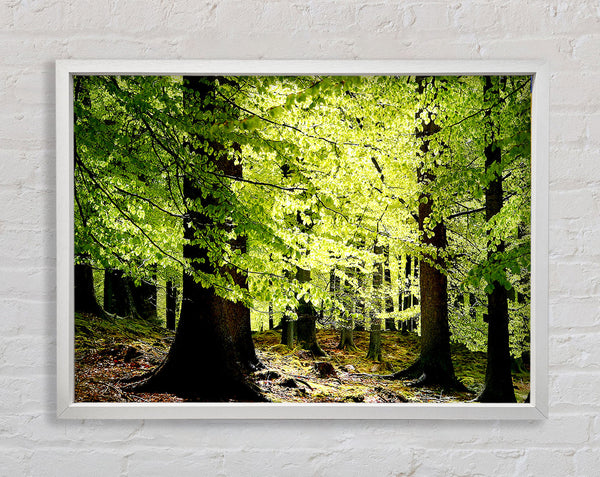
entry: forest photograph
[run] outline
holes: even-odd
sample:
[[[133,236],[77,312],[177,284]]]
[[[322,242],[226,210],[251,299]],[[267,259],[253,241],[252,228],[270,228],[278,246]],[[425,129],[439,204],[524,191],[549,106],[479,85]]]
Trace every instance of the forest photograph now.
[[[78,75],[73,75],[74,330],[75,402],[167,403],[190,402],[338,403],[528,403],[530,391],[531,219],[531,76],[416,76],[246,75],[226,76]]]

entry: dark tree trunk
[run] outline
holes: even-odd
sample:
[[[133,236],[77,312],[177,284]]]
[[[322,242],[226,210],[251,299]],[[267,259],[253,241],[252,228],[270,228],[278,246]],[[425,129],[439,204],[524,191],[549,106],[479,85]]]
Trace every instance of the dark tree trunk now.
[[[352,320],[353,319],[349,318],[343,325],[340,331],[340,341],[337,347],[337,349],[349,351],[355,351],[358,349],[354,341],[354,336],[353,329]]]
[[[302,348],[310,351],[315,356],[321,357],[326,355],[317,342],[316,327],[317,313],[312,303],[302,298],[297,309],[297,314],[298,318],[296,324],[296,330],[298,343]],[[311,275],[311,271],[298,268],[296,278],[301,283],[306,283],[310,281]]]
[[[177,300],[177,289],[172,281],[167,281],[166,286],[166,325],[167,329],[171,330],[175,330],[176,322]]]
[[[269,330],[273,330],[274,328],[274,319],[273,308],[273,304],[270,302],[268,306],[268,322]]]
[[[117,314],[116,309],[116,303],[117,301],[116,296],[122,287],[118,286],[117,282],[119,278],[119,273],[123,273],[118,270],[112,269],[105,269],[104,274],[104,301],[103,306],[105,310],[110,313]]]
[[[145,380],[133,387],[136,391],[159,392],[170,392],[188,395],[198,401],[261,401],[266,399],[247,377],[247,373],[256,368],[258,364],[251,335],[249,308],[241,303],[236,303],[218,296],[213,287],[205,288],[194,280],[190,273],[184,271],[181,310],[174,341],[164,362]],[[192,203],[199,202],[203,207],[220,205],[219,199],[212,193],[222,194],[227,192],[223,185],[214,185],[212,190],[202,191],[199,184],[188,171],[183,180],[183,191],[185,200],[189,208],[184,219],[184,237],[187,241],[183,249],[183,256],[190,263],[192,272],[215,273],[215,268],[208,259],[208,251],[195,240],[211,227],[230,228],[228,224],[214,222],[209,216],[196,210]],[[212,143],[213,153],[207,157],[223,174],[238,177],[242,174],[241,165],[219,154],[221,147],[217,144]],[[213,98],[215,85],[211,82],[199,77],[185,77],[185,84],[203,99]],[[235,269],[221,269],[220,273],[229,273],[235,283],[241,287],[246,287],[246,276]],[[239,236],[231,245],[245,253],[246,237]]]
[[[355,316],[358,318],[355,320],[354,331],[366,331],[366,318],[365,314],[366,312],[365,301],[363,293],[363,285],[366,279],[364,275],[358,267],[354,267],[351,272],[357,283],[357,288],[353,290],[350,283],[346,281],[346,291],[348,306],[351,310],[354,306]]]
[[[455,386],[456,382],[450,351],[450,337],[448,319],[448,309],[447,276],[433,265],[446,266],[438,254],[438,258],[428,257],[421,261],[420,279],[421,303],[421,340],[420,363],[422,378],[430,384],[438,384],[450,387]],[[434,228],[432,237],[422,236],[423,243],[434,246],[438,251],[442,251],[446,245],[446,232],[444,223],[439,223]],[[423,222],[432,212],[431,201],[426,204],[420,204],[419,213],[421,231]],[[434,263],[429,263],[428,259]]]
[[[95,292],[94,285],[94,280],[92,267],[89,264],[81,263],[79,264],[75,264],[74,271],[74,298],[75,312],[89,313],[101,317],[105,315],[104,311],[98,303]]]
[[[410,284],[410,273],[407,272],[407,267],[410,267],[410,256],[405,256],[405,264],[402,268],[402,256],[400,256],[398,260],[399,271],[398,275],[398,299],[400,312],[407,309],[411,306],[409,291]],[[405,335],[408,334],[410,322],[405,318],[399,325],[401,334]]]
[[[339,320],[340,338],[337,348],[341,350],[355,351],[357,348],[354,342],[353,331],[354,322],[353,321],[352,314],[347,311],[342,312],[340,317],[335,305],[336,304],[332,304],[330,315],[330,320],[335,323],[336,319]],[[341,278],[337,276],[335,268],[332,268],[330,272],[329,290],[333,298],[340,298],[340,294],[344,294],[341,289]]]
[[[418,182],[426,188],[419,196],[418,222],[422,244],[435,249],[436,253],[424,256],[420,262],[419,285],[420,283],[421,325],[420,356],[416,362],[406,370],[396,373],[394,377],[418,377],[417,384],[440,385],[446,388],[464,388],[455,375],[450,350],[450,336],[448,318],[447,276],[437,268],[445,269],[446,265],[443,258],[443,252],[447,245],[446,228],[441,218],[432,229],[428,224],[433,212],[433,201],[431,195],[426,192],[427,186],[436,180],[434,172],[423,165],[418,170]],[[421,141],[420,151],[422,156],[429,154],[429,136],[439,131],[440,127],[435,122],[435,114],[426,111],[429,121],[421,120],[420,127],[417,127],[416,134]],[[426,78],[418,77],[419,93],[422,93],[429,82]],[[416,118],[421,118],[423,111],[419,111]]]
[[[509,343],[509,328],[508,301],[507,290],[499,282],[492,282],[493,290],[488,295],[487,319],[488,323],[488,341],[486,374],[484,388],[477,400],[481,402],[516,402],[511,373],[511,361]],[[485,193],[486,221],[491,221],[495,215],[501,211],[503,203],[503,190],[502,173],[500,171],[495,178],[489,183]],[[498,166],[501,162],[501,150],[495,141],[495,133],[491,118],[488,118],[489,134],[489,139],[484,151],[486,171]],[[492,79],[488,76],[485,81],[484,92],[484,97],[487,102],[491,101],[492,97],[497,97],[499,92],[498,87],[493,84]],[[488,251],[488,260],[493,263],[495,254],[503,254],[506,246],[501,242]]]
[[[420,266],[418,258],[414,257],[414,280],[417,281],[419,280],[419,274]],[[411,292],[411,296],[412,306],[416,306],[419,305],[419,299],[418,295],[412,294],[412,289]]]
[[[370,339],[369,343],[369,347],[366,358],[376,361],[382,361],[381,336],[381,321],[379,305],[381,300],[377,298],[374,308],[371,313],[370,331],[369,335]],[[373,281],[374,295],[379,298],[381,296],[383,281],[383,263],[376,263],[373,275]],[[376,255],[380,255],[384,249],[380,246],[376,245],[374,251]]]
[[[412,293],[412,284],[413,280],[412,271],[412,262],[413,258],[408,255],[405,258],[404,275],[404,279],[400,281],[399,294],[399,301],[401,310],[406,310],[412,307],[415,303],[415,298]]]
[[[147,320],[157,320],[157,289],[156,284],[148,279],[143,279],[140,285],[135,285],[135,283],[131,282],[131,290],[136,311],[140,318]]]
[[[385,265],[384,272],[385,294],[385,311],[388,315],[394,313],[394,305],[392,296],[391,291],[391,283],[392,285],[391,275],[389,255],[389,247],[385,247]],[[385,329],[392,331],[396,331],[397,329],[395,320],[393,316],[387,316],[385,320]]]
[[[329,287],[329,291],[331,296],[333,300],[339,299],[340,287],[339,288],[340,279],[336,276],[336,272],[335,268],[330,269]],[[329,322],[335,324],[337,317],[337,312],[335,303],[332,303],[329,313]]]
[[[375,361],[382,361],[381,333],[381,320],[374,314],[371,321],[369,336],[369,348],[367,353],[366,358]]]
[[[296,322],[291,318],[287,312],[283,316],[281,323],[282,335],[281,343],[287,346],[293,347],[296,334]]]
[[[131,280],[125,277],[122,271],[114,269],[106,269],[104,275],[104,307],[106,311],[121,317],[129,317],[138,318],[139,316],[134,301],[132,290],[133,284]]]

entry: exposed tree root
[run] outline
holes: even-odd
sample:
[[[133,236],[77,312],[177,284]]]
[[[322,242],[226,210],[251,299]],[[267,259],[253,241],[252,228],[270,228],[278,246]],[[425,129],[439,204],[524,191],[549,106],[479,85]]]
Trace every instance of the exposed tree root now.
[[[202,381],[196,386],[185,385],[181,386],[163,379],[154,379],[160,375],[150,374],[141,379],[122,386],[122,390],[131,393],[149,392],[147,393],[165,392],[172,393],[188,399],[192,401],[209,402],[226,402],[231,400],[243,402],[269,402],[262,392],[259,387],[247,379],[232,379],[224,383],[212,383],[209,381]]]
[[[410,387],[441,386],[446,390],[450,390],[460,392],[472,392],[462,382],[457,379],[446,376],[439,373],[427,373],[424,366],[420,360],[418,360],[407,368],[391,374],[385,375],[371,375],[380,379],[397,380],[414,380],[407,385]]]

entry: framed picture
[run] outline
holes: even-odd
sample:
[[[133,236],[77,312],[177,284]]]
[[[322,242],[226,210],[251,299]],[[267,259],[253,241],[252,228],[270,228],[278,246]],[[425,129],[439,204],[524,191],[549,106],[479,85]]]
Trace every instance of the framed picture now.
[[[62,60],[56,62],[57,159],[57,413],[60,418],[343,419],[533,419],[547,416],[548,218],[548,69],[539,61],[152,61]]]

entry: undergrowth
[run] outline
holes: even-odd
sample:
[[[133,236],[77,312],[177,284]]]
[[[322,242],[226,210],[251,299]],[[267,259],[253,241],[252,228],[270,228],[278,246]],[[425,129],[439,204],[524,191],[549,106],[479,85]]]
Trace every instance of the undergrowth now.
[[[383,361],[375,362],[365,358],[369,343],[369,332],[354,332],[354,340],[357,347],[354,351],[338,351],[339,332],[332,330],[319,330],[317,334],[320,345],[327,352],[327,357],[315,359],[308,351],[280,344],[281,336],[280,331],[269,330],[253,334],[257,353],[265,368],[251,377],[272,402],[452,402],[472,400],[482,389],[485,375],[485,354],[472,352],[460,344],[452,344],[452,357],[457,377],[470,389],[470,393],[452,393],[436,387],[411,387],[409,381],[392,381],[378,377],[406,368],[417,359],[419,352],[419,337],[415,334],[402,334],[390,331],[382,332]],[[114,317],[102,318],[78,313],[75,318],[75,383],[76,401],[93,402],[175,402],[185,400],[172,394],[133,393],[122,391],[122,381],[144,374],[160,363],[167,353],[175,333],[165,329],[160,323]],[[529,391],[529,374],[527,370],[512,375],[518,402],[523,402]]]

